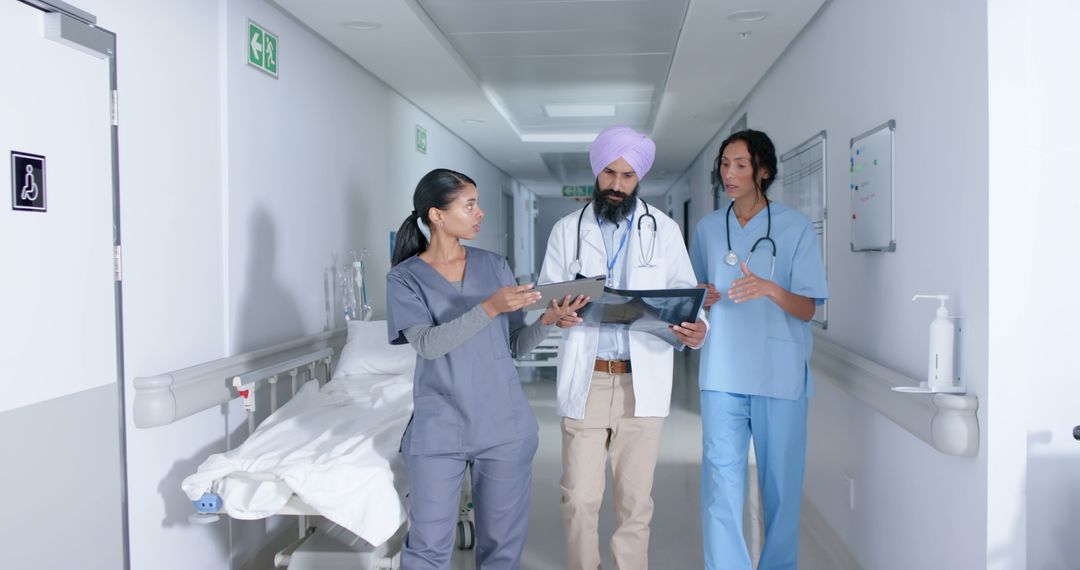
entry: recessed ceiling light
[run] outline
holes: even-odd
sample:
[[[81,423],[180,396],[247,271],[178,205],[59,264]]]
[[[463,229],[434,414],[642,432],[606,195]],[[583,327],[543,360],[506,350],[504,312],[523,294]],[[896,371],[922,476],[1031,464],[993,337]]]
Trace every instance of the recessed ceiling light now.
[[[381,28],[381,24],[377,22],[355,19],[353,20],[348,20],[341,23],[342,26],[353,30],[366,31],[375,30]]]
[[[540,134],[522,134],[520,138],[522,142],[537,142],[560,143],[590,143],[596,138],[596,133],[542,133]]]
[[[484,119],[470,118],[469,118],[462,119],[462,122],[468,124],[479,124],[484,123]]]
[[[727,15],[728,21],[744,23],[762,21],[770,16],[769,12],[760,10],[747,9],[749,10],[741,10],[733,11]]]
[[[579,117],[612,117],[616,115],[616,109],[614,104],[548,104],[543,106],[546,116],[554,118]]]

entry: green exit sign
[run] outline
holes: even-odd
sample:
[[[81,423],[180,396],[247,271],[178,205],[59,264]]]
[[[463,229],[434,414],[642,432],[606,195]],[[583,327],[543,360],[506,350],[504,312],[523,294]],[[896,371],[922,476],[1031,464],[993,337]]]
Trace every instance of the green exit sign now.
[[[593,194],[594,190],[592,185],[564,185],[562,188],[562,197],[587,197]]]
[[[415,140],[416,150],[421,153],[426,154],[427,150],[427,130],[419,125],[415,125]]]
[[[249,19],[248,23],[247,44],[246,50],[248,64],[260,69],[276,78],[278,77],[278,37]]]

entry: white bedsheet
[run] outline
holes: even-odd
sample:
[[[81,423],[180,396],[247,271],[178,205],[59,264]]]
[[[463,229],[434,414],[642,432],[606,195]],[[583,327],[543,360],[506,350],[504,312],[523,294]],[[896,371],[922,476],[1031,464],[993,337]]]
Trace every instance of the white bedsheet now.
[[[264,421],[244,443],[229,452],[212,455],[191,475],[182,482],[183,491],[193,500],[200,498],[215,482],[236,471],[274,473],[280,481],[253,481],[232,477],[225,479],[219,490],[225,513],[237,519],[259,519],[275,514],[293,493],[324,516],[341,525],[373,545],[379,545],[391,537],[407,517],[403,502],[406,481],[404,465],[398,452],[400,440],[412,411],[412,372],[399,376],[355,375],[334,379],[320,390],[316,382],[307,382],[291,400]]]

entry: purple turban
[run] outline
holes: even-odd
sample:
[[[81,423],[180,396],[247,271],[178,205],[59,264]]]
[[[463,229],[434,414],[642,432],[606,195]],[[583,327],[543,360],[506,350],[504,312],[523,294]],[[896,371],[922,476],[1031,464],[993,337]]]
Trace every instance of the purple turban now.
[[[639,179],[643,179],[652,166],[655,155],[655,143],[645,135],[637,132],[626,126],[613,126],[605,129],[597,135],[590,148],[590,161],[593,174],[597,176],[607,166],[620,158],[624,159],[633,169]]]

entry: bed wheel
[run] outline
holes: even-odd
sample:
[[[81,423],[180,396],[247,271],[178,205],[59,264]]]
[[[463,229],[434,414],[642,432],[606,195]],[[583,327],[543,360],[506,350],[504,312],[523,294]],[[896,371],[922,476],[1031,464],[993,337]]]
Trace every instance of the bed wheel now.
[[[469,550],[474,548],[475,544],[475,526],[472,520],[462,520],[457,522],[457,548],[461,550]]]

